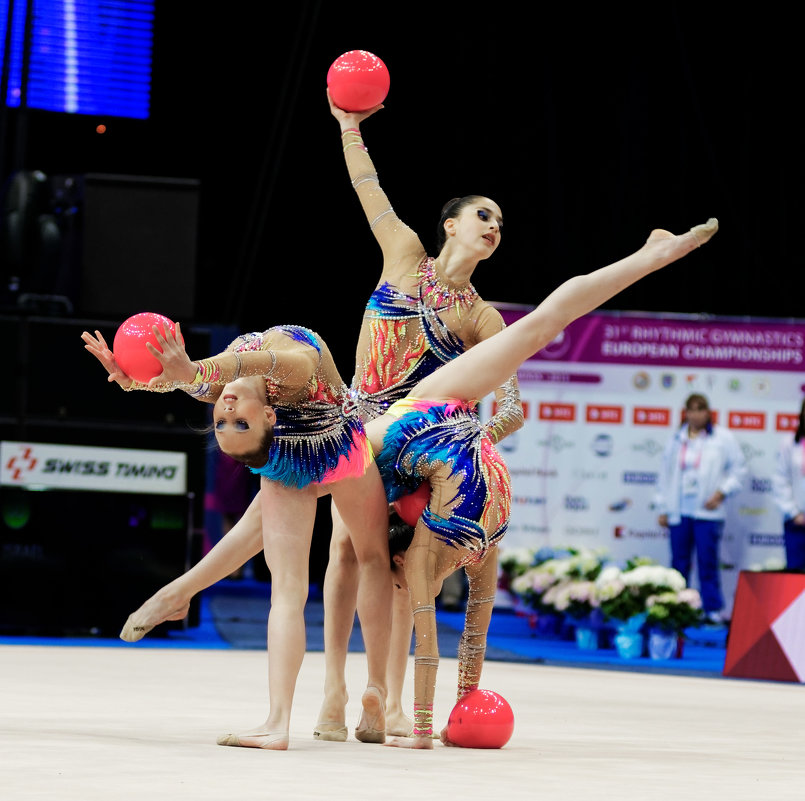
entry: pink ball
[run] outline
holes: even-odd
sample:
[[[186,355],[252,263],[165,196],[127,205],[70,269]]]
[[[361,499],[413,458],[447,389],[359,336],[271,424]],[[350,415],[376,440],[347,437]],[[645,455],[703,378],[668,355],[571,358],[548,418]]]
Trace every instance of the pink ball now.
[[[395,510],[401,519],[409,525],[415,526],[430,499],[431,488],[429,482],[425,481],[412,493],[404,496],[393,502]]]
[[[327,83],[331,97],[336,106],[348,112],[362,112],[382,103],[388,94],[390,83],[389,71],[382,60],[372,53],[362,50],[353,50],[340,55],[330,66],[327,76]]]
[[[164,328],[175,334],[175,325],[171,320],[159,313],[143,312],[131,316],[121,324],[116,333],[113,344],[113,351],[117,364],[126,375],[141,383],[145,383],[162,373],[162,365],[146,348],[146,343],[149,342],[161,351],[152,329],[155,324],[161,332]]]
[[[447,727],[447,737],[453,743],[459,746],[471,748],[502,748],[509,740],[514,730],[514,717],[511,707],[503,697],[494,691],[477,689],[468,694],[456,704],[449,717]]]

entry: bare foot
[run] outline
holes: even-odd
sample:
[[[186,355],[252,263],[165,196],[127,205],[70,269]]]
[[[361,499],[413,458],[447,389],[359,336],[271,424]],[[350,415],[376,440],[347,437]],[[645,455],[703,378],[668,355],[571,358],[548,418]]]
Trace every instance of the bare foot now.
[[[137,642],[156,626],[168,620],[180,620],[188,615],[190,600],[182,597],[168,585],[160,590],[150,598],[136,611],[129,616],[119,636],[123,640],[129,642]]]
[[[425,737],[412,737],[402,738],[396,737],[386,741],[385,745],[392,747],[426,750],[433,750],[433,739],[431,736]]]
[[[218,737],[216,741],[218,745],[226,746],[258,748],[265,750],[288,750],[289,736],[287,731],[267,732],[261,729],[239,734],[225,734]]]
[[[355,738],[362,742],[373,743],[385,743],[385,699],[379,688],[369,685],[364,692],[361,701],[363,710],[360,721],[355,730]]]
[[[406,738],[413,736],[413,721],[400,711],[394,712],[388,710],[386,716],[386,732],[387,736],[405,737]]]

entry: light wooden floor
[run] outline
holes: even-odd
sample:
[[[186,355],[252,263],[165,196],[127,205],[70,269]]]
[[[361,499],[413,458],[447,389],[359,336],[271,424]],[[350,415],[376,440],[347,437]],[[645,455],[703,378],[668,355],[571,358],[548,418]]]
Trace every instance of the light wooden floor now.
[[[432,752],[417,752],[359,743],[321,743],[311,737],[321,698],[323,654],[307,653],[297,688],[289,751],[281,753],[215,746],[215,735],[256,725],[265,719],[266,656],[260,651],[0,645],[0,799],[181,801],[185,799],[445,799],[634,799],[779,800],[805,798],[805,698],[802,685],[553,667],[487,661],[482,686],[503,693],[515,711],[515,732],[509,744],[499,751],[436,747]],[[435,708],[435,726],[443,726],[452,707],[456,670],[455,659],[442,659]],[[363,654],[350,654],[348,664],[351,697],[348,724],[356,724],[365,670]]]

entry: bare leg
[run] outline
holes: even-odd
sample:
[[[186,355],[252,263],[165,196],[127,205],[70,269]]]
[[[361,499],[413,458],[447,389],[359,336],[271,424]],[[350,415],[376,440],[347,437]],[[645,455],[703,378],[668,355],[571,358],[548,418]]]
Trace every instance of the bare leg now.
[[[346,741],[348,732],[345,721],[345,709],[348,699],[345,676],[346,661],[356,610],[359,573],[357,560],[349,532],[333,502],[331,508],[333,526],[328,563],[325,574],[323,592],[324,602],[324,634],[325,668],[324,697],[314,735],[317,739],[333,741]]]
[[[392,736],[411,737],[413,732],[413,721],[405,714],[402,699],[405,676],[410,654],[413,624],[410,597],[407,588],[395,588],[393,589],[391,641],[387,668],[388,696],[386,715],[387,735]]]
[[[586,275],[576,276],[563,283],[534,310],[501,332],[479,343],[422,380],[412,391],[412,396],[434,400],[448,398],[471,399],[483,397],[505,382],[525,360],[548,344],[571,322],[594,309],[643,277],[681,258],[711,238],[718,228],[717,220],[712,219],[707,223],[696,227],[686,234],[676,236],[661,229],[653,231],[644,246],[630,256]],[[373,446],[377,445],[375,433],[389,423],[379,418],[366,426],[372,435]]]
[[[332,486],[332,496],[342,519],[349,530],[359,567],[357,606],[366,651],[368,667],[368,685],[362,697],[363,714],[356,730],[356,737],[363,742],[383,742],[385,738],[386,671],[391,623],[391,598],[390,565],[388,545],[388,507],[378,469],[373,462],[362,478],[344,480]]]
[[[262,500],[264,548],[272,577],[271,602],[268,623],[268,654],[269,714],[263,726],[237,734],[227,734],[218,739],[219,744],[282,750],[287,750],[290,716],[295,686],[306,648],[304,612],[308,591],[310,546],[316,510],[317,488],[313,485],[303,490],[290,489],[262,478],[260,496]]]
[[[138,641],[153,628],[167,620],[180,620],[188,614],[190,601],[194,595],[228,576],[236,569],[262,550],[263,544],[261,525],[260,497],[259,492],[240,520],[200,561],[184,574],[160,589],[129,617],[120,635],[121,639],[130,642]]]

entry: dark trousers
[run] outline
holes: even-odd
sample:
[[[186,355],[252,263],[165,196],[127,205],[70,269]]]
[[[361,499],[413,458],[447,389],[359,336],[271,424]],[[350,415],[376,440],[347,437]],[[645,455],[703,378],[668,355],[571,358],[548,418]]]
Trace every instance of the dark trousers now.
[[[683,516],[679,525],[669,525],[672,563],[672,567],[680,572],[688,583],[690,574],[693,554],[695,549],[697,569],[704,612],[714,612],[723,609],[723,597],[721,592],[719,547],[724,521],[702,520]]]
[[[784,526],[784,539],[786,558],[786,570],[805,571],[805,526],[800,526],[796,525],[791,521],[785,521]]]

